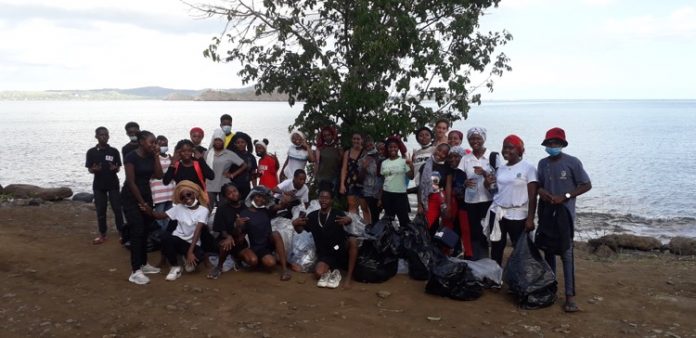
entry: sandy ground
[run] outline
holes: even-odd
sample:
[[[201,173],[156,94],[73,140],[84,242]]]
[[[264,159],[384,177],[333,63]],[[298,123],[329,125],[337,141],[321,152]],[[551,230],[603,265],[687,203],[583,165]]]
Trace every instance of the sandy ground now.
[[[101,247],[90,244],[96,230],[95,213],[89,205],[66,201],[33,207],[0,207],[0,336],[177,337],[484,337],[507,336],[534,337],[608,337],[625,336],[696,337],[696,258],[673,256],[669,254],[624,252],[610,259],[601,259],[587,254],[581,244],[576,251],[578,302],[583,311],[575,314],[564,314],[560,302],[549,308],[530,311],[518,309],[506,292],[486,291],[478,301],[462,302],[429,295],[424,292],[424,284],[400,275],[384,284],[354,284],[353,289],[318,289],[310,275],[296,273],[290,282],[280,282],[278,273],[244,271],[227,273],[218,280],[206,280],[204,271],[186,274],[177,282],[165,282],[164,274],[154,275],[149,286],[138,286],[127,282],[129,266],[128,252],[119,245],[115,235]],[[392,294],[384,299],[377,296],[377,291],[387,291]],[[158,262],[159,253],[151,253],[151,262]]]

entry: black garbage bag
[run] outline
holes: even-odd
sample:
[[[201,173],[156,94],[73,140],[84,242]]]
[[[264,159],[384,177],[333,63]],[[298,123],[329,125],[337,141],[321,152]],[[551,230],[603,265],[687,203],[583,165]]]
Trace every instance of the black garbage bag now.
[[[428,293],[459,300],[465,301],[478,299],[483,293],[483,286],[477,279],[472,272],[465,261],[460,259],[447,257],[442,256],[437,258],[437,263],[434,264],[431,270],[431,274],[426,285],[426,292]]]
[[[401,229],[401,241],[402,245],[401,252],[401,258],[405,259],[409,266],[409,275],[412,279],[419,280],[427,280],[430,276],[429,266],[433,257],[433,251],[434,247],[431,242],[426,229],[426,222],[424,217],[419,214],[414,219]]]
[[[536,309],[551,306],[556,300],[557,283],[556,278],[549,265],[541,256],[539,251],[531,240],[528,235],[523,235],[518,241],[510,257],[504,270],[503,279],[508,286],[510,292],[515,295],[520,306],[525,309]]]
[[[353,277],[357,281],[367,283],[381,283],[393,277],[397,273],[398,267],[398,261],[401,245],[401,235],[391,226],[392,218],[384,218],[365,231],[369,237],[364,240],[359,250],[355,269]]]

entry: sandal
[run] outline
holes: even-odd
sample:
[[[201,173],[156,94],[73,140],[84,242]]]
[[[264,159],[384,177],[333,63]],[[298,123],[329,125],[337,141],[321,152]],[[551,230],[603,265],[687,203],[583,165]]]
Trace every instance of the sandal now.
[[[92,244],[95,245],[103,244],[106,240],[106,236],[100,236],[93,239]]]
[[[576,303],[572,301],[570,302],[566,302],[564,305],[564,311],[567,313],[572,313],[580,311],[580,310]]]
[[[292,276],[290,272],[288,271],[283,271],[280,278],[281,281],[288,281],[290,280]]]
[[[207,276],[208,279],[218,279],[222,272],[217,266],[214,266],[210,271]]]

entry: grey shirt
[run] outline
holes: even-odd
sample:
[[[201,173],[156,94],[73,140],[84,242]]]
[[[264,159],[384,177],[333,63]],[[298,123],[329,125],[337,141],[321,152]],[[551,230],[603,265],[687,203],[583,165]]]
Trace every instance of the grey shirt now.
[[[204,156],[204,158],[207,162],[209,154],[213,156],[213,163],[211,167],[215,174],[215,179],[211,180],[206,180],[206,190],[209,192],[220,192],[223,185],[231,181],[228,177],[224,177],[223,173],[227,172],[233,163],[234,164],[240,166],[245,162],[235,153],[225,148],[220,154],[214,154],[214,149],[211,148]]]
[[[572,192],[581,184],[586,183],[590,183],[590,178],[584,169],[581,161],[575,157],[561,152],[560,159],[553,161],[548,157],[540,160],[537,169],[538,181],[539,187],[545,189],[554,195],[562,195]],[[576,198],[574,197],[564,203],[570,212],[574,222],[576,218],[575,211],[575,206]]]

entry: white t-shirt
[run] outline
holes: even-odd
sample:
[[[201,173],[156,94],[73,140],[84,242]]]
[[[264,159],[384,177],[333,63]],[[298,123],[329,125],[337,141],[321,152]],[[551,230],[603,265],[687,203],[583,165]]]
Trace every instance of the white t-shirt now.
[[[191,243],[194,236],[195,230],[198,223],[206,224],[208,217],[208,209],[202,205],[195,209],[190,209],[181,204],[174,204],[173,207],[166,211],[166,213],[171,220],[176,220],[178,223],[177,227],[172,234],[173,235]],[[197,245],[201,245],[200,238],[196,244]]]
[[[527,185],[531,182],[537,182],[537,172],[535,167],[522,159],[521,161],[512,166],[503,165],[497,170],[496,177],[498,188],[498,193],[494,195],[493,204],[501,207],[507,209],[504,218],[511,220],[523,220],[527,218],[528,214],[528,194]]]
[[[306,184],[304,185],[298,190],[294,187],[292,178],[289,178],[278,184],[277,189],[284,193],[288,192],[295,191],[294,196],[298,198],[302,203],[309,203],[308,192],[308,188]],[[282,198],[281,194],[275,194],[274,198]]]
[[[427,161],[432,155],[436,148],[436,147],[431,145],[424,148],[418,149],[414,149],[412,153],[413,153],[414,181],[415,185],[418,186],[420,182],[420,169]]]
[[[306,170],[305,168],[308,160],[308,151],[303,148],[298,150],[295,145],[291,145],[288,150],[287,155],[287,164],[283,172],[286,178],[293,178],[294,174],[297,169],[301,169]]]
[[[493,198],[488,190],[484,187],[484,180],[483,176],[477,175],[475,173],[474,167],[478,166],[482,167],[484,171],[489,172],[493,169],[490,165],[490,157],[491,151],[487,148],[481,158],[477,158],[473,153],[465,155],[461,160],[457,168],[465,172],[468,179],[474,178],[478,178],[478,183],[475,197],[471,198],[470,194],[465,194],[465,203],[479,203],[491,201]],[[496,161],[498,168],[500,168],[502,164],[502,154],[497,154]]]

